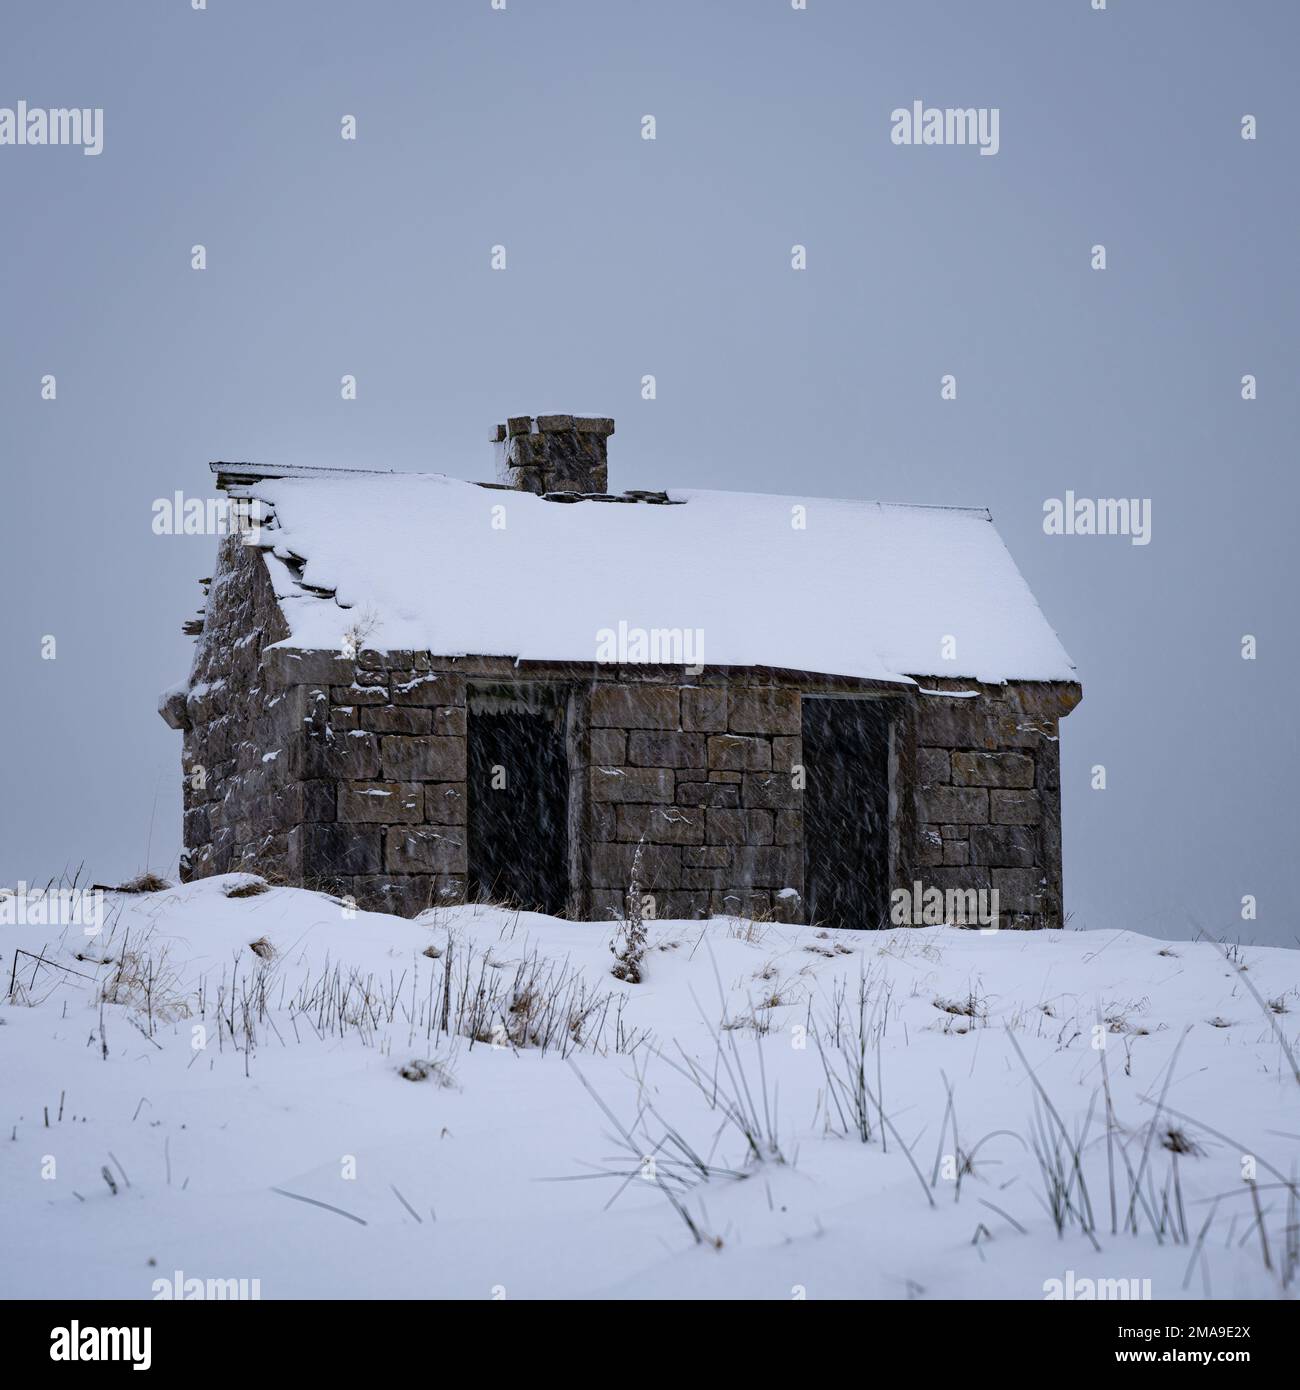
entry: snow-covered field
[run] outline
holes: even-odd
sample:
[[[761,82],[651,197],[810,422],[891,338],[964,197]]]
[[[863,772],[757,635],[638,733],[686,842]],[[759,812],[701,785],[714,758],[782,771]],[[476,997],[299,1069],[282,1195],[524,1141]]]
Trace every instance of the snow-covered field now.
[[[1300,1088],[1282,1042],[1300,1049],[1300,952],[1075,932],[983,934],[939,928],[840,934],[730,919],[652,924],[642,984],[611,976],[613,927],[468,907],[406,920],[343,910],[331,898],[287,888],[231,899],[232,875],[146,895],[112,895],[103,932],[88,939],[78,927],[3,927],[0,1008],[0,1296],[153,1298],[157,1279],[258,1279],[261,1297],[1040,1298],[1091,1292],[1088,1280],[1149,1280],[1151,1297],[1279,1297],[1296,1247],[1296,1206],[1284,1182],[1300,1171]]]

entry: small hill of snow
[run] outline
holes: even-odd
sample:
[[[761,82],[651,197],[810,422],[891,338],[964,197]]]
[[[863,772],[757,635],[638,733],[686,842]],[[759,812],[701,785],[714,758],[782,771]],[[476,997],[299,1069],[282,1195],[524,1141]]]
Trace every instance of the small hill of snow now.
[[[103,931],[11,924],[0,941],[0,1225],[12,1257],[0,1263],[0,1296],[149,1298],[172,1277],[257,1280],[260,1297],[1040,1298],[1143,1293],[1156,1298],[1279,1296],[1300,1133],[1300,1088],[1286,1052],[1300,1048],[1300,955],[1289,950],[1161,942],[1132,933],[991,933],[929,928],[853,934],[729,919],[651,923],[638,985],[613,977],[615,924],[574,923],[479,906],[432,912],[415,921],[346,911],[333,898],[229,876],[157,892],[110,896]]]

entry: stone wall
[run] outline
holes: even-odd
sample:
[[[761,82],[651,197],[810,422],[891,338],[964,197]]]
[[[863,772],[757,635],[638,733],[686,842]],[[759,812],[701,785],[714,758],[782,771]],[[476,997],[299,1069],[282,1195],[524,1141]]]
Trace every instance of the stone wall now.
[[[802,815],[791,773],[801,760],[799,691],[747,685],[739,681],[686,686],[612,681],[590,688],[586,783],[589,812],[583,917],[608,918],[622,910],[638,844],[643,840],[638,884],[655,899],[655,916],[691,918],[726,912],[798,921],[803,892]]]
[[[955,681],[929,681],[926,688],[942,693],[919,695],[916,717],[917,875],[927,887],[997,890],[1002,927],[1058,927],[1062,925],[1059,721],[1079,700],[1078,685],[1037,683],[990,687]]]
[[[295,757],[303,739],[303,691],[269,686],[263,677],[262,648],[288,635],[260,553],[230,535],[219,546],[217,571],[209,586],[204,623],[187,694],[173,695],[163,712],[169,723],[185,730],[182,757],[185,850],[181,867],[183,879],[250,868],[287,881],[299,881],[300,865],[294,832],[304,819],[304,787],[296,780]]]
[[[437,658],[427,653],[362,651],[356,658],[270,646],[288,635],[260,554],[233,537],[222,543],[188,695],[171,697],[163,714],[184,732],[186,878],[245,869],[407,915],[464,897],[467,875],[467,691],[474,682],[546,681],[568,691],[570,917],[604,920],[622,911],[640,843],[639,884],[659,917],[690,918],[725,912],[802,921],[804,884],[802,795],[791,774],[802,764],[801,693],[867,694],[867,684],[770,671],[715,670],[684,680],[680,668],[520,667],[506,658]],[[1058,727],[1080,696],[1077,685],[1025,684],[995,687],[926,678],[921,690],[892,688],[890,886],[998,889],[1002,926],[1036,927],[1062,924]]]

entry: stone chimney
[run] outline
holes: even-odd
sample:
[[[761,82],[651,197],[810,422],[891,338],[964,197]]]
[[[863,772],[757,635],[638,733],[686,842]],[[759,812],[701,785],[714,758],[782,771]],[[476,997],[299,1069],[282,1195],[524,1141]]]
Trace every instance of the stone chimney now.
[[[606,418],[545,415],[536,417],[513,417],[493,430],[492,440],[498,447],[498,481],[514,488],[540,495],[546,493],[604,493],[608,492],[607,438],[614,433],[614,420]]]

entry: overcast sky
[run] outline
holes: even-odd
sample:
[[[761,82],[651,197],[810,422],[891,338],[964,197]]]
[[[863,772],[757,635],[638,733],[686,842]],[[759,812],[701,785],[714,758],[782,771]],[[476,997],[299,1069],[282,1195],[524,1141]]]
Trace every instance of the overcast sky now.
[[[0,59],[0,105],[103,107],[103,151],[0,146],[0,450],[4,476],[1,882],[43,880],[83,861],[93,880],[173,867],[180,847],[179,738],[155,714],[157,692],[187,674],[192,642],[179,633],[213,567],[214,539],[152,534],[154,499],[209,490],[208,459],[380,466],[490,477],[489,425],[509,415],[559,409],[615,416],[612,487],[676,485],[986,506],[1080,672],[1085,700],[1062,726],[1065,886],[1073,924],[1184,937],[1200,926],[1241,939],[1296,944],[1296,582],[1298,51],[1300,8],[1286,0],[1108,0],[879,4],[842,0],[531,0],[348,4],[309,0],[45,4],[9,7]],[[1151,541],[1043,534],[1043,504],[1075,495],[1151,499]],[[999,151],[891,143],[891,112],[912,105],[997,108]],[[342,375],[356,375],[357,400],[340,399]],[[1258,898],[1258,921],[1240,919],[1245,894]],[[506,247],[508,270],[490,269],[492,246]]]

